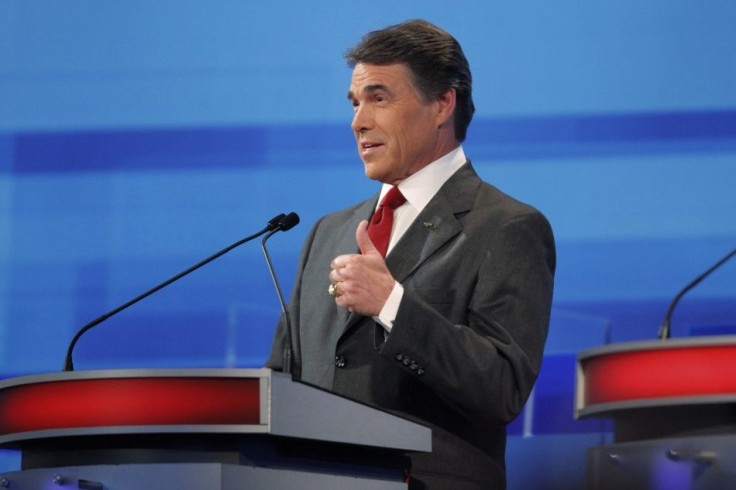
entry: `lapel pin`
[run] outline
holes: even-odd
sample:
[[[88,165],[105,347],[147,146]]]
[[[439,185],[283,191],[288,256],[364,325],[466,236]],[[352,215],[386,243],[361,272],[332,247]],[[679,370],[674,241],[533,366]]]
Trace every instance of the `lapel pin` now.
[[[433,223],[429,222],[424,222],[423,225],[425,228],[432,228],[434,226]]]

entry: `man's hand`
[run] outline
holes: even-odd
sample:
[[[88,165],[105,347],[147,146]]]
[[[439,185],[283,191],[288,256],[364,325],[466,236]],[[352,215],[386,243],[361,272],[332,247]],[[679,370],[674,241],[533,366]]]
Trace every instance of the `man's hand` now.
[[[367,232],[368,222],[364,220],[360,222],[356,232],[356,238],[361,254],[352,254],[337,256],[331,263],[332,270],[329,275],[330,282],[336,286],[337,290],[336,303],[352,312],[368,316],[378,316],[390,294],[395,284],[395,280],[391,275],[382,256],[376,249]]]

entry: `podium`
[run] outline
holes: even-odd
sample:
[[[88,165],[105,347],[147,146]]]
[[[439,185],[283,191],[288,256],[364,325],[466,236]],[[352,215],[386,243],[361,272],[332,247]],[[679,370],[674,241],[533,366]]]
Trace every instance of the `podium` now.
[[[613,419],[614,442],[588,450],[587,488],[596,489],[716,489],[731,488],[736,480],[736,336],[717,336],[623,343],[582,351],[577,358],[575,418],[602,417]]]
[[[292,381],[290,376],[264,369],[155,369],[69,372],[13,378],[0,382],[0,447],[21,450],[21,470],[0,475],[0,488],[23,489],[73,488],[106,490],[227,489],[405,489],[409,462],[407,453],[431,451],[431,432],[430,428],[314,387]]]

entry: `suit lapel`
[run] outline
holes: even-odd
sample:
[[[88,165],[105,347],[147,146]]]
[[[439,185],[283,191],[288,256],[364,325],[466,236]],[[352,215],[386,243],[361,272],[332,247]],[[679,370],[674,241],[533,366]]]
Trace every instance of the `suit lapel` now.
[[[396,280],[401,283],[428,258],[449,240],[460,232],[461,227],[453,212],[442,199],[434,198],[412,224],[401,239],[390,252],[386,259],[387,266]]]
[[[458,216],[470,210],[480,180],[477,176],[468,162],[449,179],[427,205],[387,257],[387,264],[395,279],[400,282],[404,281],[407,277],[440,248],[463,230]]]

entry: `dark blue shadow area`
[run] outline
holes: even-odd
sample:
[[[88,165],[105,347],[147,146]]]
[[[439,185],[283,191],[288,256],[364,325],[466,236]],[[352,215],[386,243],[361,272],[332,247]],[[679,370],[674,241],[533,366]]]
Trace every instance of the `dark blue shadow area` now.
[[[267,128],[202,128],[65,132],[20,133],[15,136],[12,169],[16,173],[107,171],[114,170],[139,170],[180,169],[210,167],[220,168],[256,166],[265,161],[267,150],[266,146]]]
[[[205,168],[243,168],[270,165],[299,165],[316,157],[323,165],[338,164],[354,160],[354,146],[348,122],[341,124],[241,127],[197,127],[176,129],[124,130],[67,132],[21,132],[0,138],[0,152],[10,153],[10,162],[0,165],[0,170],[16,173],[71,172]],[[559,157],[733,150],[736,146],[736,111],[689,112],[552,116],[477,119],[469,128],[467,145],[474,157],[479,159],[538,158],[554,159]]]
[[[502,143],[508,142],[525,143],[573,142],[581,144],[612,142],[663,141],[698,139],[711,140],[736,138],[736,111],[708,111],[614,114],[535,116],[526,117],[483,119],[473,122],[469,129],[484,134],[490,135],[491,141]]]
[[[12,146],[15,141],[15,137],[9,133],[0,133],[0,174],[6,173],[10,173],[12,169],[13,153]]]
[[[527,117],[483,119],[472,123],[468,130],[468,139],[474,158],[487,160],[532,158],[545,159],[623,155],[645,155],[700,152],[705,153],[736,149],[736,111],[692,112],[577,115],[541,117]]]

